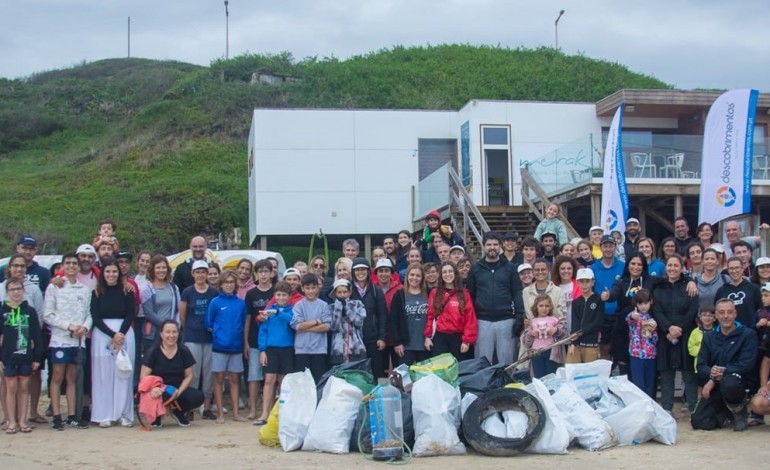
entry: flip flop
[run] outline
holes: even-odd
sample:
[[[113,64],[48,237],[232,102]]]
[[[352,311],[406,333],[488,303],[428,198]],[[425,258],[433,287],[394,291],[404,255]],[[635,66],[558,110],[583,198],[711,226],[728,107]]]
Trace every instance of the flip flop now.
[[[749,419],[748,426],[752,427],[761,426],[765,424],[765,422],[764,421],[760,419],[755,418],[750,420]]]
[[[23,433],[31,433],[33,429],[31,426],[23,426],[20,428],[20,432]]]
[[[15,427],[8,427],[5,431],[5,433],[10,435],[11,434],[16,434],[17,432],[17,428]]]
[[[266,420],[261,419],[257,419],[257,420],[253,422],[253,425],[256,426],[263,426],[266,424]]]
[[[35,416],[37,417],[27,419],[29,420],[27,421],[31,423],[43,424],[47,424],[48,422],[49,421],[45,418],[41,416]]]

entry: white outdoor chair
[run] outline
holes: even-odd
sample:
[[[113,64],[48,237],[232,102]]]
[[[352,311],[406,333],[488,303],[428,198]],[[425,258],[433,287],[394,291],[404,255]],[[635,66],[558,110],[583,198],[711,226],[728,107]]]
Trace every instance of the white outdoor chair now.
[[[646,170],[652,178],[657,178],[657,166],[651,160],[651,155],[648,153],[630,153],[634,172],[633,177],[643,177]]]
[[[665,163],[660,169],[661,177],[683,178],[682,167],[684,159],[684,153],[674,153],[676,154],[669,155],[665,157]]]
[[[752,166],[752,177],[759,179],[767,179],[770,172],[770,158],[766,155],[755,155],[753,159]]]

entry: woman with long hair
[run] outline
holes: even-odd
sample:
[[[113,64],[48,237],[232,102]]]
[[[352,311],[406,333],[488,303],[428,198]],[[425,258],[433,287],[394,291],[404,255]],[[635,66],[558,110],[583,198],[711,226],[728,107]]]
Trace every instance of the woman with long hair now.
[[[665,237],[661,242],[658,257],[665,265],[669,257],[673,254],[677,253],[676,239],[673,237]]]
[[[699,298],[699,305],[702,307],[708,305],[714,305],[716,300],[715,295],[717,291],[725,282],[725,277],[721,272],[721,264],[720,255],[713,247],[705,249],[702,256],[702,262],[703,268],[701,272],[692,277],[698,290]]]
[[[424,332],[424,347],[434,356],[445,353],[450,353],[459,361],[465,359],[471,345],[475,344],[478,335],[476,314],[470,294],[463,286],[457,266],[451,262],[443,262],[440,273],[441,278],[436,287],[430,294],[428,301],[428,314]]]
[[[118,420],[122,427],[132,427],[134,418],[133,399],[133,375],[135,348],[134,332],[131,327],[136,311],[136,306],[133,292],[125,292],[123,276],[116,261],[113,259],[103,260],[96,289],[92,292],[90,309],[94,327],[91,342],[92,404],[91,420],[98,423],[101,428],[109,427]],[[125,358],[132,364],[132,370],[126,372],[117,369],[115,357],[119,354],[126,354]]]
[[[551,273],[552,282],[560,288],[563,295],[565,307],[565,317],[566,331],[571,331],[572,309],[572,302],[582,294],[576,280],[576,276],[578,269],[578,264],[572,257],[561,255],[556,258]]]
[[[394,267],[397,272],[400,272],[408,267],[409,262],[407,258],[410,250],[413,246],[411,234],[408,230],[402,230],[398,232],[396,241],[395,262]]]
[[[146,319],[143,335],[143,350],[149,349],[158,338],[158,329],[165,320],[179,321],[179,314],[180,294],[177,287],[172,281],[172,274],[170,266],[165,256],[159,254],[152,257],[148,271],[148,283],[142,293],[142,306]]]
[[[665,274],[665,264],[656,257],[656,247],[655,243],[651,238],[643,237],[637,241],[637,251],[643,255],[646,261],[647,267],[647,274],[650,276],[654,276],[663,277]]]
[[[697,241],[690,244],[686,247],[687,263],[687,273],[692,276],[703,271],[703,253],[705,248],[701,242]]]
[[[424,333],[427,320],[428,304],[428,294],[425,287],[424,273],[421,263],[411,263],[406,269],[406,283],[403,290],[404,298],[404,303],[402,315],[392,316],[394,340],[404,346],[404,354],[401,359],[404,364],[410,365],[428,358],[430,353],[424,348]]]
[[[577,242],[576,250],[575,259],[581,268],[586,268],[593,264],[594,260],[592,252],[592,245],[590,241],[585,239],[583,239]]]
[[[714,242],[713,238],[715,233],[714,228],[710,223],[706,222],[702,222],[697,226],[696,231],[696,236],[702,245],[704,250],[710,247]]]
[[[238,277],[237,296],[242,300],[244,300],[249,290],[253,289],[256,285],[254,281],[253,270],[254,263],[249,258],[243,258],[238,263],[236,271]]]

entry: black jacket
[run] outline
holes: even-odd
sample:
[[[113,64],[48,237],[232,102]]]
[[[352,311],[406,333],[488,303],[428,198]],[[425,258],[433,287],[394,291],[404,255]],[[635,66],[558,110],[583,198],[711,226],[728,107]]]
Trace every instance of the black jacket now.
[[[671,369],[693,371],[693,362],[687,349],[690,334],[696,326],[696,318],[699,306],[698,296],[689,297],[686,290],[688,280],[683,277],[673,283],[667,280],[659,282],[652,291],[653,304],[652,309],[652,315],[657,323],[660,334],[657,349],[657,370],[667,370]],[[678,342],[674,344],[666,339],[670,326],[677,326],[681,328],[683,333]]]
[[[6,365],[29,365],[33,362],[42,362],[45,349],[43,342],[41,329],[37,312],[24,301],[15,309],[11,308],[8,304],[4,303],[0,307],[0,312],[3,324],[0,334],[2,338],[2,346],[0,350],[0,359]]]
[[[579,346],[588,347],[597,347],[599,344],[599,331],[604,320],[604,303],[598,294],[592,293],[587,300],[583,295],[573,300],[572,307],[572,318],[570,335],[578,331],[582,331],[582,335],[573,343]]]
[[[704,334],[697,361],[697,373],[704,381],[709,379],[712,366],[716,365],[726,367],[725,375],[736,373],[740,375],[748,381],[752,378],[756,360],[758,345],[755,331],[742,325],[738,325],[730,334],[724,335],[719,327]]]
[[[514,264],[509,263],[505,257],[501,256],[497,262],[491,263],[483,259],[474,264],[470,270],[466,284],[473,300],[478,320],[494,322],[524,316],[524,308],[522,294],[522,285]]]
[[[385,341],[387,330],[387,316],[385,298],[383,291],[369,280],[367,287],[363,296],[360,295],[357,286],[353,284],[351,299],[359,300],[364,304],[366,311],[366,316],[362,330],[364,343],[372,343],[380,340]]]
[[[406,344],[409,340],[408,329],[405,310],[405,294],[404,289],[400,289],[395,293],[391,303],[391,307],[388,326],[389,332],[392,336],[393,342],[396,346]]]

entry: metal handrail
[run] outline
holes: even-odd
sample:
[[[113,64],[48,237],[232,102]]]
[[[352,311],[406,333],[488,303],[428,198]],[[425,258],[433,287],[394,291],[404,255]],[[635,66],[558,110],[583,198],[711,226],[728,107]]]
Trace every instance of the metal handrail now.
[[[450,185],[450,207],[455,206],[461,209],[463,217],[463,227],[466,229],[464,235],[467,240],[467,229],[470,228],[476,238],[480,242],[483,238],[483,233],[490,231],[490,227],[473,201],[471,196],[461,182],[459,177],[453,168],[449,165],[448,170]],[[468,208],[474,216],[480,227],[477,227],[473,220],[468,213]]]

